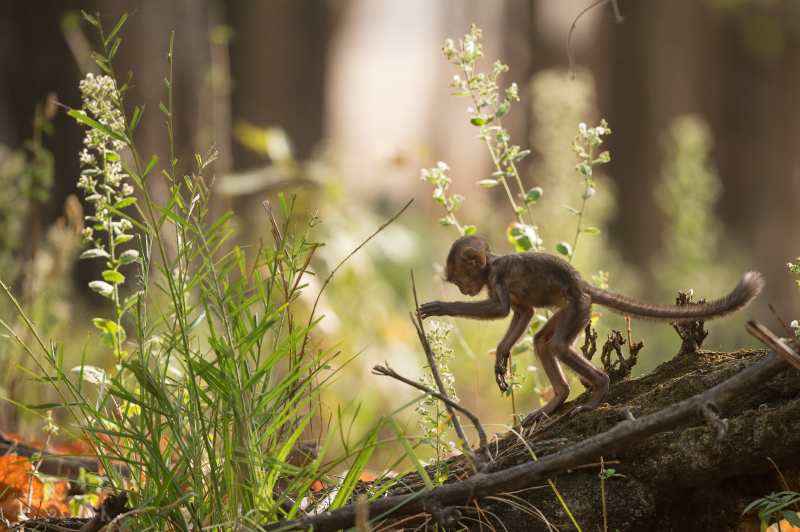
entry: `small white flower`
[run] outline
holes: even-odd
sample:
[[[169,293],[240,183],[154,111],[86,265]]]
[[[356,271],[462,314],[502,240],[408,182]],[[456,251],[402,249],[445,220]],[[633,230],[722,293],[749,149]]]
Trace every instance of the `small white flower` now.
[[[471,114],[475,112],[475,109],[471,107],[468,107],[466,111]]]
[[[80,161],[82,165],[95,165],[95,160],[93,155],[89,153],[87,149],[84,149],[79,155]]]
[[[467,41],[467,42],[465,46],[465,51],[469,54],[473,54],[475,50],[475,43],[472,41]]]
[[[440,170],[444,171],[448,171],[449,169],[448,165],[445,163],[441,161],[440,160],[437,164],[437,166]]]
[[[459,75],[457,74],[453,76],[453,81],[458,83],[459,81],[460,83],[461,79]]]

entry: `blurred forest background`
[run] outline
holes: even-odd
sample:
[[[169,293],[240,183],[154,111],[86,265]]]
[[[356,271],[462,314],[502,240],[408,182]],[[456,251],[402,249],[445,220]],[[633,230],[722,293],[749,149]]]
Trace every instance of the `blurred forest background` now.
[[[261,201],[297,191],[302,210],[320,211],[317,239],[328,244],[316,254],[302,302],[311,305],[324,279],[343,258],[413,196],[411,209],[358,253],[335,275],[320,304],[324,318],[315,340],[340,347],[344,361],[358,354],[326,397],[329,406],[363,401],[360,419],[365,424],[415,398],[416,391],[370,374],[371,366],[385,362],[407,377],[420,377],[424,358],[407,315],[413,307],[408,270],[414,268],[420,300],[464,297],[433,279],[458,231],[436,223],[445,212],[430,199],[431,185],[419,182],[419,170],[447,161],[453,181],[449,190],[467,197],[458,220],[476,225],[498,254],[513,251],[504,231],[513,218],[500,187],[487,190],[474,185],[495,170],[466,113],[467,100],[448,96],[454,73],[439,51],[446,38],[460,38],[473,22],[484,31],[485,72],[496,58],[510,66],[502,85],[519,84],[521,98],[504,120],[514,143],[533,152],[521,165],[525,186],[545,189],[535,214],[548,251],[574,235],[576,221],[561,205],[579,203],[582,186],[571,144],[581,121],[593,126],[605,117],[613,132],[603,146],[611,151],[585,222],[603,233],[585,237],[575,263],[585,277],[608,271],[610,290],[661,303],[673,303],[678,288],[712,300],[728,292],[745,270],[759,269],[768,280],[764,294],[741,315],[708,324],[707,349],[730,350],[755,346],[741,327],[748,315],[771,324],[770,301],[787,321],[800,317],[800,301],[786,265],[800,253],[800,2],[789,0],[619,0],[623,23],[616,23],[610,3],[586,13],[573,31],[576,79],[569,77],[567,37],[575,17],[593,2],[582,0],[177,0],[170,2],[151,0],[6,0],[0,4],[0,274],[31,312],[45,338],[65,341],[66,364],[79,365],[92,316],[101,315],[106,301],[86,287],[100,272],[98,264],[75,260],[81,249],[82,210],[92,208],[75,199],[84,131],[51,101],[80,108],[79,81],[89,72],[100,73],[89,54],[96,40],[79,11],[100,12],[100,22],[112,26],[123,12],[131,13],[116,60],[117,72],[135,72],[127,102],[148,105],[137,132],[140,152],[169,161],[167,132],[156,106],[164,100],[170,32],[175,31],[175,119],[177,168],[188,174],[195,156],[215,144],[221,154],[214,165],[217,212],[232,208],[237,218],[237,243],[250,246],[271,237]],[[463,403],[485,423],[509,423],[512,405],[496,391],[489,351],[499,340],[507,324],[456,320],[464,342],[453,340],[455,386]],[[24,379],[22,351],[5,340],[0,345],[0,395],[23,404],[41,402],[40,389]],[[669,326],[633,323],[633,340],[644,339],[637,375],[676,354],[681,341]],[[518,411],[532,411],[546,385],[529,351],[520,369],[527,379],[517,398]],[[0,430],[34,432],[40,424],[6,402],[0,408]],[[90,343],[86,361],[112,368],[117,361]],[[601,340],[625,321],[605,313],[596,326]],[[0,319],[15,322],[10,304],[1,301]],[[156,177],[148,182],[154,195],[168,193]]]

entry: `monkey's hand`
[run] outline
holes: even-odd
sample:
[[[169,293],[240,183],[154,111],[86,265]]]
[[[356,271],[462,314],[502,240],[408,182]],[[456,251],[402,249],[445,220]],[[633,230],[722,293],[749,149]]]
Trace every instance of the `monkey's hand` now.
[[[422,319],[435,316],[446,316],[451,314],[448,311],[449,303],[437,301],[422,304],[419,309],[419,314]]]
[[[508,384],[506,380],[507,368],[507,364],[508,356],[499,355],[496,360],[495,369],[496,382],[501,392],[505,392],[508,388]]]

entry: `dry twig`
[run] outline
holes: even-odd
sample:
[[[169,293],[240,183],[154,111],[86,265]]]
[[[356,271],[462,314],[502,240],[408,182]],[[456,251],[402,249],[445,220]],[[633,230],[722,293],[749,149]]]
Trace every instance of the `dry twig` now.
[[[412,289],[415,303],[415,314],[410,317],[414,325],[428,361],[430,369],[442,397],[448,397],[447,392],[437,366],[434,354],[426,337],[422,320],[419,314],[419,306],[413,273],[411,270]],[[463,442],[462,449],[464,453],[469,459],[476,471],[480,471],[488,461],[486,457],[490,457],[487,445],[485,454],[477,455],[473,452],[462,426],[456,415],[451,401],[447,401],[445,404],[459,438]]]
[[[425,386],[402,376],[393,371],[387,364],[387,367],[377,366],[373,367],[373,374],[388,376],[393,378],[427,393],[436,398],[467,416],[473,423],[478,433],[480,442],[479,447],[476,453],[480,460],[482,457],[484,463],[488,463],[491,459],[488,447],[487,437],[485,431],[477,417],[464,407],[454,402],[448,397],[436,392]]]

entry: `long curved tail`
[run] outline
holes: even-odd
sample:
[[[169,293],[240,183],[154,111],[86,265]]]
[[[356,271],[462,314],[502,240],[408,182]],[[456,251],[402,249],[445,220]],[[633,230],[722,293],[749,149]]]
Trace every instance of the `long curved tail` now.
[[[706,304],[681,306],[659,305],[637,301],[615,293],[587,284],[587,290],[592,298],[592,302],[606,307],[613,312],[623,315],[644,320],[675,323],[689,321],[708,320],[730,315],[738,312],[748,305],[763,289],[765,281],[762,275],[756,271],[746,273],[731,293],[724,297]]]

